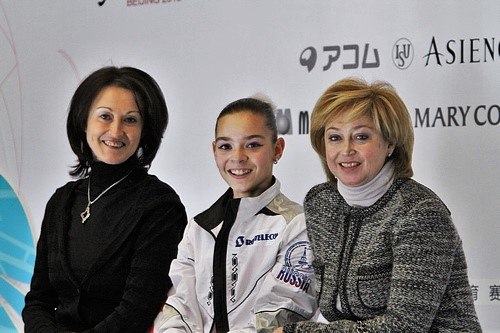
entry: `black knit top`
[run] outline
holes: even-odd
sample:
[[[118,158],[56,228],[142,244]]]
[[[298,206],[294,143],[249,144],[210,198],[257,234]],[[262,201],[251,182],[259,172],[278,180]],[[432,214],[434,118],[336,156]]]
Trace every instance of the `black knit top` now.
[[[138,167],[136,160],[132,158],[124,163],[118,165],[114,165],[98,162],[93,162],[90,177],[77,185],[74,194],[74,203],[71,210],[71,221],[69,226],[67,246],[70,265],[78,281],[82,281],[89,268],[103,250],[111,236],[117,229],[119,223],[123,223],[120,211],[131,205],[133,197],[127,194],[132,184],[137,183],[138,178],[146,176],[144,171]],[[88,201],[88,185],[90,180],[90,199],[94,200],[111,185],[125,176],[128,178],[115,185],[93,204],[90,208],[91,214],[84,224],[80,215],[86,208]]]
[[[70,182],[58,189],[48,202],[37,247],[35,266],[30,290],[25,299],[25,307],[22,312],[26,332],[33,333],[70,331],[94,333],[125,332],[135,333],[148,331],[166,298],[172,283],[168,275],[170,264],[177,254],[177,246],[180,241],[187,222],[186,212],[178,196],[172,188],[130,161],[120,165],[93,164],[90,178],[91,200],[93,200],[114,182],[128,174],[126,178],[108,191],[90,207],[91,216],[83,223],[80,215],[87,205],[88,178]]]

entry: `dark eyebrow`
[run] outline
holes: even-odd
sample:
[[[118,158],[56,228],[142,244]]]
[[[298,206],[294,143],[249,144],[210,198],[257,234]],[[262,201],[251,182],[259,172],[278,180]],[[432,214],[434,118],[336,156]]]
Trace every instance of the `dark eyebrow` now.
[[[217,137],[215,140],[215,142],[220,141],[230,141],[230,139],[226,137]]]
[[[130,110],[132,111],[128,111],[127,114],[128,115],[132,114],[133,113],[137,113],[141,116],[142,116],[141,112],[138,110]]]
[[[263,135],[252,135],[244,137],[245,140],[260,139],[265,139],[265,136]],[[232,141],[231,138],[227,137],[217,137],[215,140],[215,142],[220,141]]]
[[[105,109],[112,112],[113,112],[113,109],[109,107],[105,106],[98,106],[93,109],[95,110],[101,109]],[[128,115],[132,113],[139,113],[140,116],[141,114],[142,113],[138,110],[129,110],[131,111],[127,111],[126,115]]]

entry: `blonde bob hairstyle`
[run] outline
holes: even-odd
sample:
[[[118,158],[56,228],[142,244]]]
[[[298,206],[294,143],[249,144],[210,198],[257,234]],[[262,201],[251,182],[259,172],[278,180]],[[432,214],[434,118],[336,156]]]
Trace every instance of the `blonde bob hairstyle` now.
[[[321,96],[314,107],[311,117],[311,128],[310,137],[312,146],[319,156],[328,179],[331,182],[336,183],[336,179],[329,169],[326,161],[325,142],[325,126],[334,118],[343,118],[343,121],[350,122],[366,117],[372,120],[386,141],[394,145],[394,150],[391,156],[386,158],[393,160],[395,168],[395,178],[409,178],[413,176],[413,172],[411,164],[414,140],[413,130],[410,115],[404,103],[390,84],[381,80],[370,84],[359,78],[347,78],[339,81],[330,86]]]

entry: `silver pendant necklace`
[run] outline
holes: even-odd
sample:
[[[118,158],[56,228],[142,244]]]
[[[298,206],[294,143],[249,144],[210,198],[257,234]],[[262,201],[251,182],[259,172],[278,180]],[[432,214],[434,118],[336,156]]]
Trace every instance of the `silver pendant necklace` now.
[[[84,224],[91,214],[90,210],[90,206],[93,204],[102,197],[105,193],[125,179],[125,178],[129,176],[132,171],[130,171],[130,172],[111,185],[102,192],[93,200],[90,199],[90,176],[89,179],[87,192],[87,196],[88,202],[86,208],[80,215],[82,220],[82,224]]]

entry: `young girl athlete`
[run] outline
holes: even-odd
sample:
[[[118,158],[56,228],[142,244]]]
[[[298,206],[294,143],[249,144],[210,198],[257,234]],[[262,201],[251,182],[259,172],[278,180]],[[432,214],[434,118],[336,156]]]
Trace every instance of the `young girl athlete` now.
[[[224,108],[217,119],[213,144],[213,150],[216,163],[222,177],[230,187],[210,208],[195,217],[189,222],[179,247],[177,259],[173,261],[170,272],[173,285],[166,303],[155,322],[155,332],[270,332],[286,323],[309,319],[315,311],[314,282],[312,263],[312,254],[306,232],[304,215],[301,205],[291,201],[280,192],[280,183],[273,175],[273,167],[283,155],[285,140],[277,137],[276,119],[271,104],[255,98],[244,98],[231,103]]]

